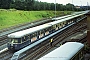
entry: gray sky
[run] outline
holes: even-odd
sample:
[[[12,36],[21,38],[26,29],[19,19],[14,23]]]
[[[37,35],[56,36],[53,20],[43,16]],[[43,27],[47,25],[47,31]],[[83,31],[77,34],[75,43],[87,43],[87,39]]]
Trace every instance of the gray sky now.
[[[90,6],[90,0],[56,0],[56,2],[64,5],[68,3],[73,3],[75,5],[82,6],[80,5],[84,6],[87,6],[87,1],[89,6]],[[55,3],[55,0],[37,0],[39,1],[52,3]]]

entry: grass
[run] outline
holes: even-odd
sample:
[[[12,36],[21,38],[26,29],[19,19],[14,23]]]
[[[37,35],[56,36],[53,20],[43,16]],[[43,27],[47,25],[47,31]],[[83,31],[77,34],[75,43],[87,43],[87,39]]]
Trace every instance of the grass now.
[[[55,13],[54,11],[26,11],[14,10],[10,10],[0,9],[0,29],[2,29],[10,27],[16,25],[25,23],[30,22],[44,18],[51,17],[52,17],[56,14]],[[70,11],[64,11],[66,12],[61,11],[57,11],[57,15],[59,15],[71,13]]]

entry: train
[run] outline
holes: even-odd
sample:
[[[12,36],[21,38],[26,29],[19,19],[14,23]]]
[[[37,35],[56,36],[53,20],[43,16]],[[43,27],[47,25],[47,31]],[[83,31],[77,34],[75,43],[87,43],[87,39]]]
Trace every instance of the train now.
[[[48,23],[44,24],[34,27],[24,30],[12,33],[8,35],[8,41],[7,46],[9,50],[15,50],[16,51],[21,49],[37,41],[38,41],[43,38],[61,29],[71,24],[79,22],[81,18],[85,18],[87,16],[83,15],[87,13],[85,12],[83,12],[77,15],[72,16],[64,19],[58,20]]]
[[[57,48],[49,53],[45,55],[38,59],[39,60],[85,60],[84,57],[84,44],[77,42],[66,42],[66,43]]]

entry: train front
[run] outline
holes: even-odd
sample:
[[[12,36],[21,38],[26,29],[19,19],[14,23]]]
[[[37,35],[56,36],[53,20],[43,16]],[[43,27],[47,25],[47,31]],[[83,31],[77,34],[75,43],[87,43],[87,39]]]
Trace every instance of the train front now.
[[[10,34],[9,36],[8,34],[8,42],[7,46],[9,50],[11,50],[16,51],[20,49],[21,45],[21,39],[20,38],[16,38],[14,35]]]

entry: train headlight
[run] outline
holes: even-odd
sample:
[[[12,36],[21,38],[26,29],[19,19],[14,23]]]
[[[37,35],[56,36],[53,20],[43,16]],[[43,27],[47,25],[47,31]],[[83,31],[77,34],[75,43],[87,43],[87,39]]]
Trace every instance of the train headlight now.
[[[14,46],[17,47],[17,45]]]
[[[13,46],[13,44],[10,45]]]

